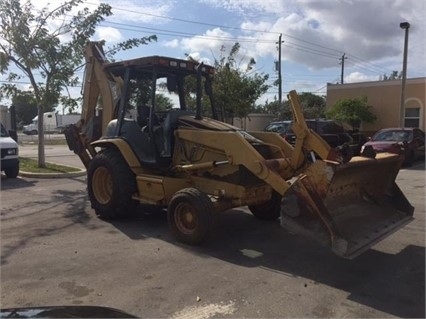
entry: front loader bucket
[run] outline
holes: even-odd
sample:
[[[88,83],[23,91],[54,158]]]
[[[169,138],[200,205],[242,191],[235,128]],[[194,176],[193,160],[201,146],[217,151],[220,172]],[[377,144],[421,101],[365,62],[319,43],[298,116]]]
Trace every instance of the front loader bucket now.
[[[302,233],[312,236],[331,247],[334,253],[345,258],[353,258],[411,221],[414,209],[396,184],[395,180],[403,160],[400,156],[389,154],[378,154],[376,158],[354,157],[349,163],[341,164],[317,160],[297,180],[283,198],[281,214],[281,225],[293,232]]]

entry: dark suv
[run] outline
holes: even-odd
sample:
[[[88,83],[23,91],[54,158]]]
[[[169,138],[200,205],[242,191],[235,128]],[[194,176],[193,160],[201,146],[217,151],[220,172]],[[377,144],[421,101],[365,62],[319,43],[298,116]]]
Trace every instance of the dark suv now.
[[[307,126],[322,137],[331,147],[338,147],[346,144],[350,146],[355,155],[359,154],[361,146],[367,141],[366,137],[361,134],[346,130],[342,125],[332,120],[322,119],[305,119]],[[276,122],[271,122],[265,129],[265,131],[276,132],[286,139],[290,144],[295,144],[295,136],[291,128],[291,121],[278,121]]]

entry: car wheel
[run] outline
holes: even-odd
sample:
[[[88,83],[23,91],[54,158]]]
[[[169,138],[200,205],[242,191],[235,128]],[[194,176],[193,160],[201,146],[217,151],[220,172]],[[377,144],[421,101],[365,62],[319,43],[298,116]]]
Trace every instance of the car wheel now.
[[[5,170],[5,175],[9,178],[16,178],[18,176],[19,172],[19,167],[17,164],[17,166],[10,168],[5,169],[4,172]]]

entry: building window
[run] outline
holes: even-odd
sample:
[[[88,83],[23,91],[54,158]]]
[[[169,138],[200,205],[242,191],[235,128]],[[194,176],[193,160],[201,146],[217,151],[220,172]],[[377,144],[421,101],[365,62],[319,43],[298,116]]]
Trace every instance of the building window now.
[[[407,108],[405,109],[405,113],[404,126],[407,127],[419,127],[420,125],[420,108]]]

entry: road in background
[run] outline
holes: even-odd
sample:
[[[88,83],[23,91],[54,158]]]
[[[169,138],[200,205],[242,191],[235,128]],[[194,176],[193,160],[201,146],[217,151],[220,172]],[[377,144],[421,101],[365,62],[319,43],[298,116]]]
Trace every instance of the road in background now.
[[[64,138],[64,134],[52,134],[44,136],[47,142],[45,146],[45,157],[47,162],[55,163],[79,168],[83,169],[85,168],[78,156],[71,151],[69,149]],[[35,159],[39,158],[38,157],[38,140],[37,136],[32,135],[18,134],[19,148],[19,156]],[[64,144],[54,145],[48,144],[52,142],[53,141],[58,142],[60,141]]]

